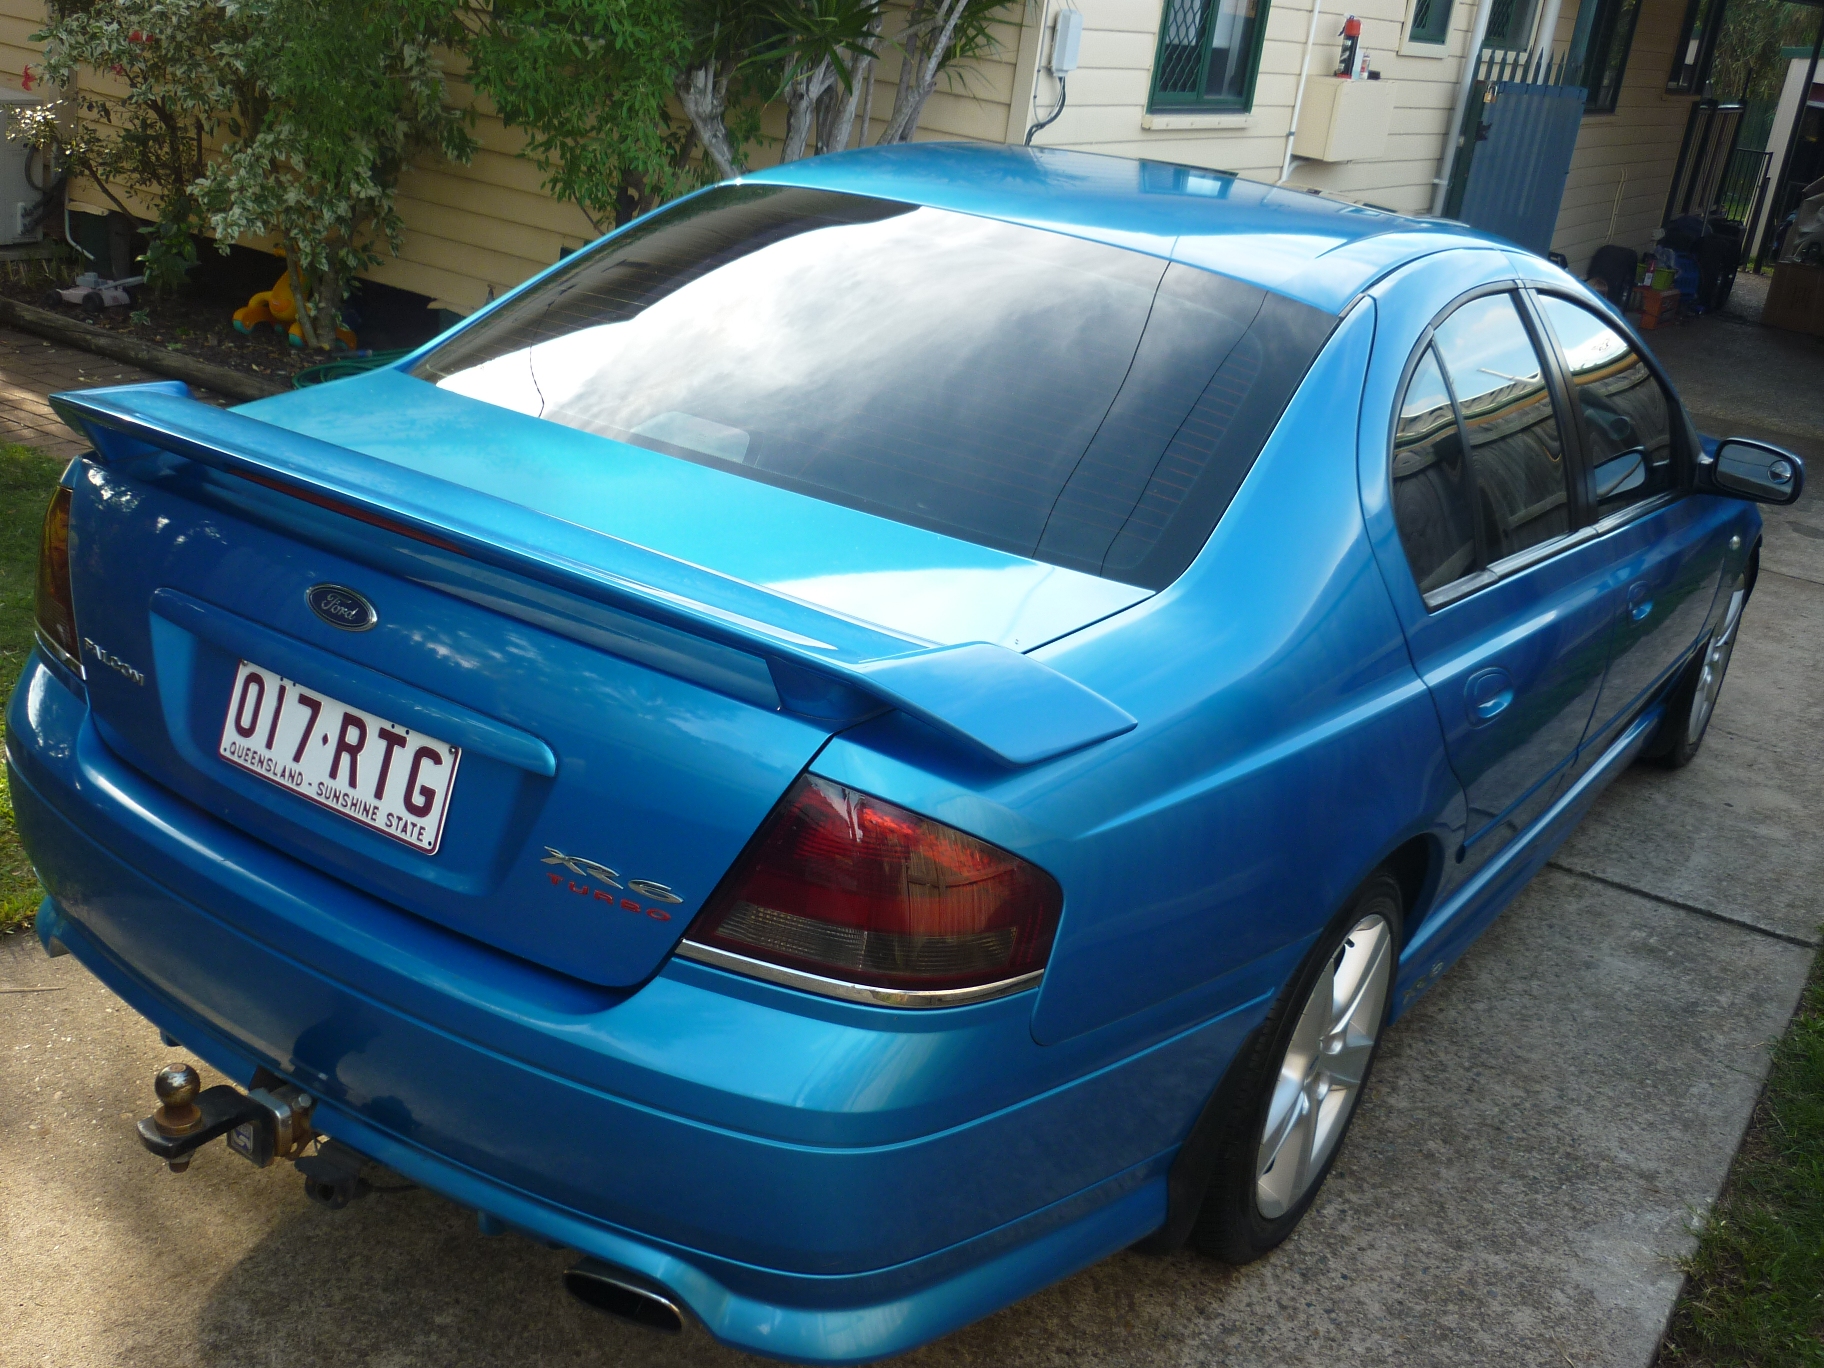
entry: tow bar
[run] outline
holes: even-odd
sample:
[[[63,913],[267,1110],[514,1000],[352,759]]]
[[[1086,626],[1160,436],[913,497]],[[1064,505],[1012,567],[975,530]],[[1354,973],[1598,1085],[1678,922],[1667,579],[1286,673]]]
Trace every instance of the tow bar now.
[[[188,1169],[192,1154],[203,1145],[225,1136],[229,1148],[262,1169],[280,1160],[299,1160],[317,1136],[309,1123],[315,1099],[294,1085],[279,1083],[243,1092],[226,1083],[202,1090],[196,1069],[187,1063],[171,1063],[159,1071],[153,1083],[160,1105],[136,1126],[143,1145],[177,1174]]]

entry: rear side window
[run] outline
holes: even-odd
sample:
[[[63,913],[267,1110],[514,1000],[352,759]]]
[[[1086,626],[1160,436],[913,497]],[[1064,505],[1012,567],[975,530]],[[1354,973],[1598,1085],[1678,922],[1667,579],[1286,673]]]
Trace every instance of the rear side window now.
[[[735,185],[695,197],[593,251],[426,356],[415,375],[476,399],[987,546],[1148,588],[1164,587],[1201,549],[1335,323],[1333,316],[1222,276],[1072,237],[935,209],[799,188]]]
[[[1539,354],[1509,294],[1474,299],[1446,318],[1419,359],[1403,397],[1396,422],[1392,471],[1396,523],[1421,593],[1430,594],[1471,573],[1569,533],[1569,487],[1562,435]]]
[[[1657,380],[1627,341],[1590,311],[1560,298],[1539,295],[1539,305],[1562,348],[1585,433],[1598,519],[1674,489],[1676,479],[1670,405]]]
[[[1476,565],[1476,540],[1470,513],[1473,503],[1457,415],[1432,348],[1427,347],[1408,385],[1396,426],[1391,474],[1396,518],[1411,567],[1421,593],[1428,593],[1469,573]]]

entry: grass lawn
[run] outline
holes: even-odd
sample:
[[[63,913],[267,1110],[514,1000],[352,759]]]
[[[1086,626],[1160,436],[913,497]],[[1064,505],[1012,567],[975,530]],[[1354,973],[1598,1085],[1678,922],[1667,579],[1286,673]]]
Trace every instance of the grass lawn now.
[[[34,591],[41,522],[52,491],[67,462],[16,444],[0,446],[0,712],[4,709],[33,641]],[[0,767],[0,932],[14,930],[32,914],[43,895],[16,836],[4,772]]]
[[[1824,968],[1816,966],[1798,1012],[1776,1052],[1768,1084],[1722,1196],[1707,1220],[1697,1252],[1684,1267],[1689,1279],[1659,1356],[1660,1368],[1719,1368],[1751,1365],[1755,1368],[1824,1368]]]

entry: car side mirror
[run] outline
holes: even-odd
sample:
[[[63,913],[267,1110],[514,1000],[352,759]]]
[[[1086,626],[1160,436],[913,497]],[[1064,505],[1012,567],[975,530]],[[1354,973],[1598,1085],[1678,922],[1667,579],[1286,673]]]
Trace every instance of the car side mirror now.
[[[1748,439],[1726,439],[1716,449],[1710,482],[1718,493],[1776,505],[1790,505],[1798,500],[1804,488],[1804,465],[1799,457],[1772,445]]]

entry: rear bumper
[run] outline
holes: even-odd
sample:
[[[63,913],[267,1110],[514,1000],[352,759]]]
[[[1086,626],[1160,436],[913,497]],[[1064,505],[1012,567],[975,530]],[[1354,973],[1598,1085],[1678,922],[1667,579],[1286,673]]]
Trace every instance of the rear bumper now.
[[[1150,1233],[1165,1217],[1165,1174],[1177,1143],[1264,1002],[1164,1039],[1037,1047],[1030,1038],[1030,994],[951,1011],[918,1014],[830,1003],[678,961],[633,993],[606,991],[539,970],[386,907],[251,840],[131,771],[95,736],[82,701],[34,656],[9,716],[9,775],[20,831],[54,901],[40,923],[128,1003],[223,1073],[245,1084],[263,1066],[319,1097],[318,1127],[450,1199],[657,1281],[726,1342],[773,1356],[829,1362],[859,1362],[907,1350],[1021,1297]]]

